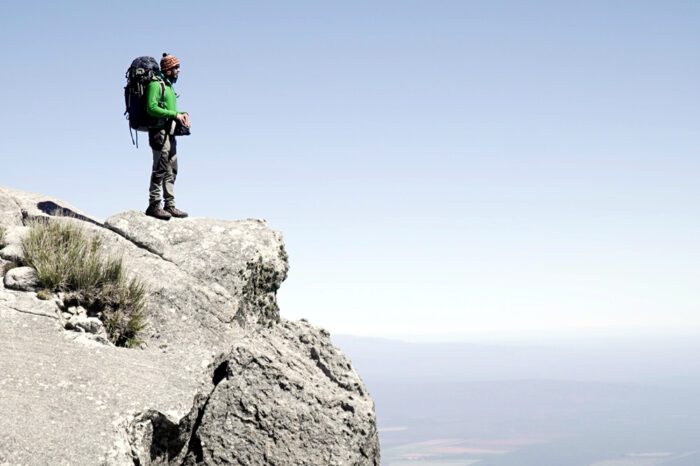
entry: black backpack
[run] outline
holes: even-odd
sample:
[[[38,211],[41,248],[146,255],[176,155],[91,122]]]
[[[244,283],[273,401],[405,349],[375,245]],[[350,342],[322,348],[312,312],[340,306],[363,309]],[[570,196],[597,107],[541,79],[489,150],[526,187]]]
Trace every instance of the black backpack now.
[[[132,141],[138,148],[138,131],[145,132],[154,127],[162,125],[163,121],[148,114],[146,107],[147,91],[149,84],[154,80],[159,80],[161,87],[161,104],[162,106],[165,89],[165,84],[163,80],[158,62],[153,57],[145,56],[134,59],[126,73],[127,84],[124,89],[124,93],[126,109],[124,113],[129,123],[130,133],[132,137]],[[136,131],[136,139],[134,142],[134,136],[132,130]]]

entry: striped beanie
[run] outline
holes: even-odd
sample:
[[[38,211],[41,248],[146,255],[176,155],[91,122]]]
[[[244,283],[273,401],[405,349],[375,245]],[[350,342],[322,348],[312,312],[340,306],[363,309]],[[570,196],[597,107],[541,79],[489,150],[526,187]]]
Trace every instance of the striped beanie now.
[[[178,58],[173,55],[167,53],[163,53],[163,57],[160,62],[160,67],[162,71],[166,71],[180,65]]]

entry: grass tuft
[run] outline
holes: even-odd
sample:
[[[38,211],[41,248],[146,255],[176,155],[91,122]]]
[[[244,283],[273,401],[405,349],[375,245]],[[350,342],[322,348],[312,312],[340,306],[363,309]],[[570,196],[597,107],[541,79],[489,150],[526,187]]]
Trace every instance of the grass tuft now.
[[[40,283],[47,291],[67,293],[66,304],[79,305],[87,309],[89,315],[96,316],[102,320],[110,340],[117,346],[136,347],[142,343],[138,336],[147,325],[145,306],[145,288],[137,279],[128,280],[121,258],[105,258],[100,251],[101,240],[97,237],[87,234],[82,227],[68,222],[36,220],[31,224],[29,233],[23,238],[22,245],[26,265],[33,267],[36,271]]]

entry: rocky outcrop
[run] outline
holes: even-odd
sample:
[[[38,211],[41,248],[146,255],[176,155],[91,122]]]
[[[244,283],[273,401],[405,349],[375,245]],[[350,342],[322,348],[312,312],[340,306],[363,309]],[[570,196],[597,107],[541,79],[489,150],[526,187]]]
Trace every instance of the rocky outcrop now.
[[[264,221],[253,219],[235,222],[206,219],[186,219],[169,222],[158,222],[140,213],[133,211],[111,217],[104,223],[106,227],[116,232],[134,244],[152,253],[164,261],[172,264],[188,275],[189,281],[210,287],[212,291],[226,297],[226,307],[216,310],[219,319],[228,323],[235,319],[241,326],[279,320],[279,312],[276,301],[276,292],[287,275],[288,266],[286,253],[280,234],[269,229]]]
[[[7,232],[0,256],[4,262],[22,265],[21,239],[34,219],[56,222],[77,222],[101,240],[102,253],[122,259],[128,272],[146,285],[149,322],[142,349],[128,350],[106,344],[99,323],[63,302],[61,296],[36,295],[31,270],[16,270],[7,280],[15,290],[0,285],[0,374],[0,438],[0,464],[179,464],[378,465],[379,454],[373,404],[362,383],[344,356],[330,343],[327,333],[304,322],[290,322],[281,318],[275,295],[287,274],[288,264],[281,235],[259,220],[228,221],[192,218],[162,222],[132,211],[118,214],[103,222],[59,200],[0,187],[0,226]],[[24,286],[14,286],[19,276],[26,278]]]
[[[271,329],[263,328],[244,337],[227,353],[219,357],[209,370],[210,381],[200,390],[190,413],[177,425],[161,413],[152,411],[134,421],[130,427],[133,444],[138,445],[139,465],[165,464],[202,465],[243,464],[248,465],[329,465],[378,465],[378,447],[373,405],[361,381],[347,360],[330,342],[328,333],[302,321],[281,323]]]
[[[131,211],[116,215],[103,222],[62,201],[35,194],[0,188],[0,224],[6,228],[5,248],[0,249],[0,257],[13,262],[22,262],[21,239],[28,230],[27,224],[38,218],[78,223],[102,239],[102,251],[109,256],[122,258],[127,269],[144,283],[148,291],[147,301],[150,317],[150,324],[143,338],[147,346],[196,354],[198,358],[208,358],[226,348],[245,328],[280,320],[275,293],[287,275],[288,265],[281,234],[272,230],[261,220],[228,221],[190,218],[168,222],[158,221],[139,212]]]

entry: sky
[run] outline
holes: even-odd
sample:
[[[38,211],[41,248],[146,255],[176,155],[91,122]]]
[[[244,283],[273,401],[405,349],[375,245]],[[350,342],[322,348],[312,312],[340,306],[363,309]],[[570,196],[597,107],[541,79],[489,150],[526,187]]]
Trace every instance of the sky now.
[[[336,333],[434,340],[542,337],[584,333],[615,334],[700,333],[700,204],[700,136],[700,3],[693,1],[375,1],[48,2],[3,0],[0,30],[2,47],[0,185],[56,196],[102,219],[124,210],[146,210],[151,156],[144,136],[138,149],[132,145],[123,111],[124,74],[133,58],[170,52],[181,59],[178,106],[192,116],[192,135],[178,141],[177,206],[194,216],[225,219],[262,218],[284,235],[292,269],[278,296],[283,318],[305,318]]]

